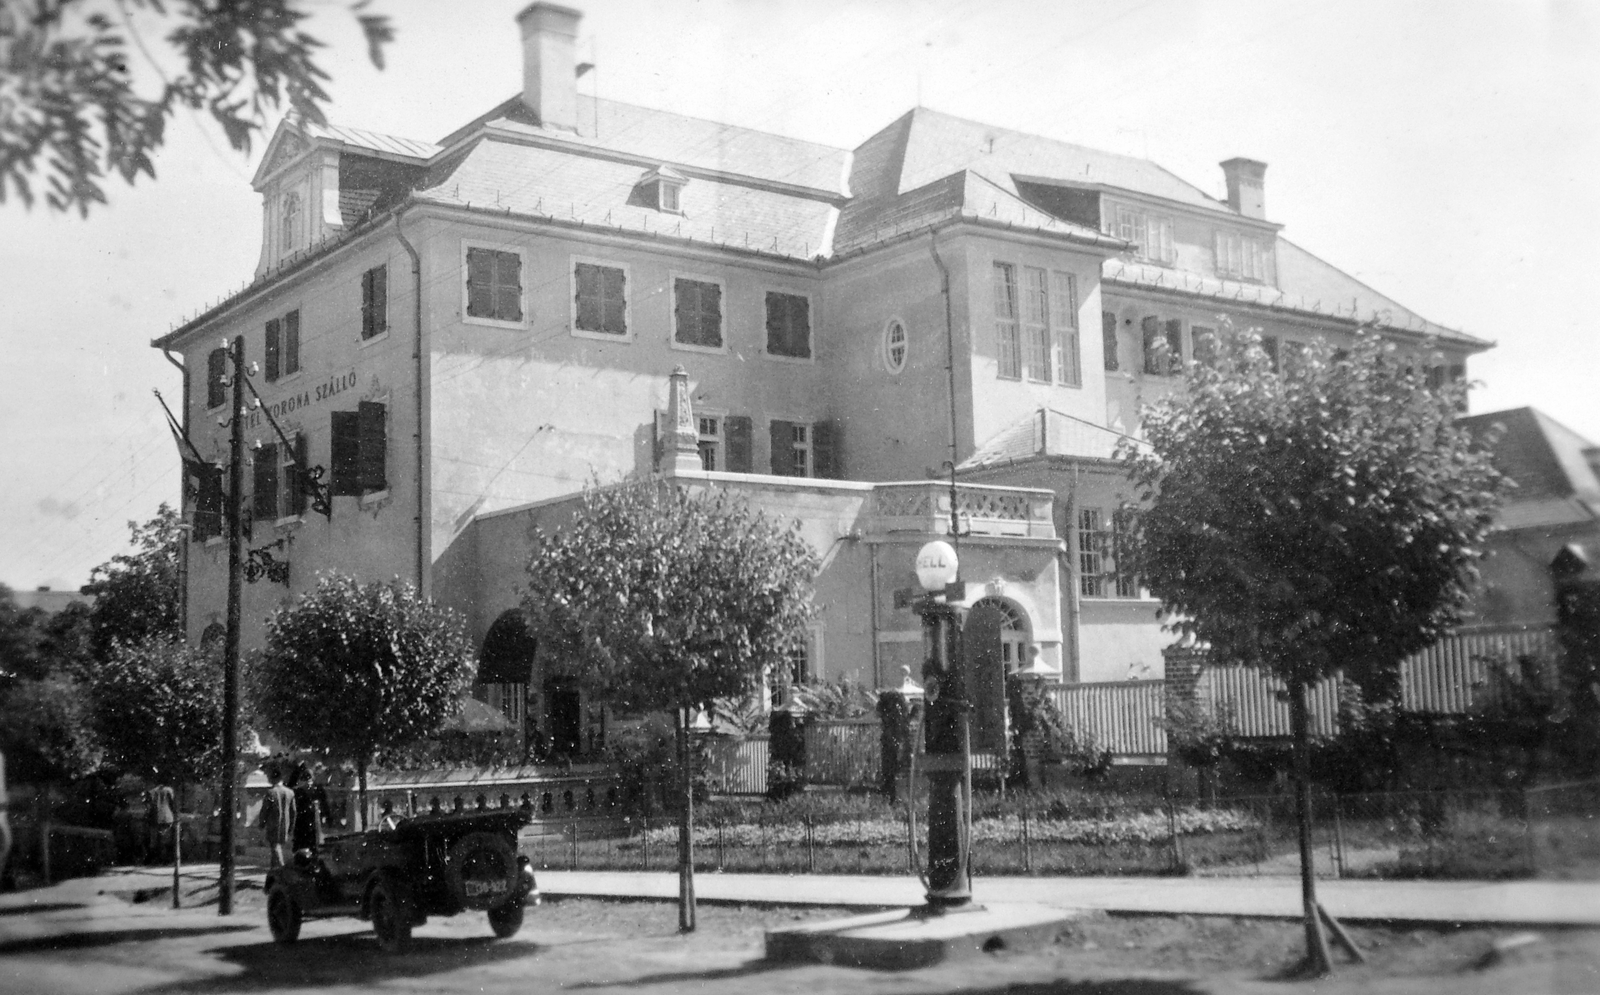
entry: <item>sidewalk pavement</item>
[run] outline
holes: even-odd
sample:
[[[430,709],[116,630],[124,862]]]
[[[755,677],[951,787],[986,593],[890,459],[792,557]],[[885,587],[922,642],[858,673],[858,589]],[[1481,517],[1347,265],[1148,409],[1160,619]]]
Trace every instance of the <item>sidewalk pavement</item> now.
[[[1449,924],[1575,926],[1600,926],[1600,882],[1516,881],[1503,882],[1319,880],[1317,893],[1324,906],[1340,919]],[[1025,902],[1065,908],[1134,913],[1298,918],[1301,910],[1298,877],[1217,878],[995,877],[974,880],[976,902]],[[0,894],[0,932],[14,934],[24,909],[37,909],[45,919],[68,920],[171,914],[171,867],[118,867],[91,878],[69,879],[48,888]],[[694,879],[698,898],[715,901],[880,908],[922,904],[924,888],[910,876],[785,875],[699,872]],[[538,871],[538,883],[544,896],[674,899],[677,893],[676,872]],[[182,875],[185,910],[215,915],[216,863],[185,865]],[[262,887],[266,870],[246,865],[238,869],[239,888]],[[138,893],[149,899],[132,903]]]
[[[1317,882],[1318,898],[1333,916],[1347,920],[1558,926],[1600,926],[1600,882],[1513,881],[1499,882],[1329,880]],[[993,877],[973,880],[974,899],[979,902],[1026,902],[1065,908],[1137,913],[1245,916],[1299,918],[1302,910],[1298,877],[1230,878]],[[767,903],[884,907],[922,904],[924,888],[912,877],[700,873],[695,875],[695,892],[699,899]],[[677,897],[677,873],[605,872],[539,870],[540,891],[547,896],[593,896],[671,899]]]

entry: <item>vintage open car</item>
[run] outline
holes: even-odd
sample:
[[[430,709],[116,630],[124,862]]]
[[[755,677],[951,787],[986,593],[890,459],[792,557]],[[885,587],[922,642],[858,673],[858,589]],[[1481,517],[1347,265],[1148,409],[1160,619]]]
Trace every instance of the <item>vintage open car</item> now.
[[[530,860],[517,852],[517,831],[529,818],[517,810],[498,810],[421,816],[400,822],[397,826],[333,837],[314,848],[295,851],[290,863],[269,873],[266,882],[268,924],[275,940],[286,945],[297,940],[303,917],[353,916],[371,921],[381,949],[398,952],[409,943],[412,929],[432,915],[452,915],[468,910],[485,910],[495,936],[505,938],[514,935],[523,924],[525,906],[540,902]]]

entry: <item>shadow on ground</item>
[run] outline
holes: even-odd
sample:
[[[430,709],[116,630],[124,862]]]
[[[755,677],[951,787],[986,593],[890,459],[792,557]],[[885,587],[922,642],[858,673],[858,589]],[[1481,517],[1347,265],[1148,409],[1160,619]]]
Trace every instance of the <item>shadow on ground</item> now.
[[[146,988],[145,995],[209,995],[300,987],[330,988],[348,986],[354,977],[371,986],[393,978],[416,978],[536,955],[544,948],[534,943],[480,938],[415,937],[405,954],[384,954],[369,931],[301,940],[290,947],[267,942],[218,948],[209,952],[221,962],[235,964],[243,970],[233,975],[216,975]]]
[[[103,930],[24,938],[0,942],[0,955],[36,952],[50,952],[101,947],[125,943],[177,939],[191,936],[248,931],[256,927],[248,925],[218,925],[205,927],[183,928],[150,928],[119,930]]]
[[[80,903],[42,903],[27,905],[0,907],[0,917],[5,917],[35,914],[40,914],[85,908],[86,906]]]
[[[1187,980],[1155,978],[1113,978],[1109,979],[1061,979],[1042,982],[1024,982],[986,989],[958,988],[959,995],[1199,995],[1202,991]],[[630,989],[689,982],[705,984],[724,980],[746,978],[770,972],[820,966],[763,960],[752,961],[734,967],[708,970],[660,973],[611,982],[586,982],[566,986],[574,990]],[[872,973],[902,973],[897,970]]]

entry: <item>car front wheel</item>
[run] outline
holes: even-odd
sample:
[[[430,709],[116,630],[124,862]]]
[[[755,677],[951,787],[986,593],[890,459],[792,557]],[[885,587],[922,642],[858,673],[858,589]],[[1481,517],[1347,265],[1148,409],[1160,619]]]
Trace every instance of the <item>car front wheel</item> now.
[[[523,925],[525,913],[525,904],[521,898],[501,906],[492,908],[488,912],[489,923],[496,937],[503,939],[514,936]]]
[[[388,953],[401,953],[409,946],[412,929],[412,912],[409,898],[401,888],[386,880],[380,880],[374,887],[370,900],[370,916],[380,949]]]
[[[276,883],[268,894],[267,903],[268,926],[276,943],[288,945],[297,941],[299,935],[302,921],[302,913],[299,903],[285,886]]]

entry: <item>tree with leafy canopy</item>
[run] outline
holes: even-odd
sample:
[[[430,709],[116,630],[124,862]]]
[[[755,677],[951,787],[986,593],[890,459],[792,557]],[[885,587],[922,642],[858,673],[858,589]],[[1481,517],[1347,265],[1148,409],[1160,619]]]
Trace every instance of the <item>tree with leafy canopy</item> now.
[[[332,759],[353,763],[357,770],[361,814],[365,820],[368,766],[380,751],[397,751],[435,732],[457,711],[475,670],[473,647],[456,612],[421,597],[412,585],[399,580],[362,584],[347,576],[324,575],[315,589],[268,617],[266,645],[253,661],[250,683],[254,707],[265,727],[295,746],[325,751]]]
[[[222,669],[214,653],[190,646],[170,634],[157,634],[136,642],[119,642],[94,672],[90,682],[93,719],[108,764],[152,782],[171,784],[211,781],[222,772]]]
[[[775,523],[723,489],[691,490],[657,478],[645,478],[586,489],[570,520],[536,532],[525,605],[545,652],[575,660],[587,687],[614,708],[632,712],[671,712],[675,717],[681,781],[679,926],[684,932],[695,929],[692,860],[693,801],[688,726],[692,710],[709,708],[716,700],[743,697],[759,686],[764,673],[779,671],[804,649],[805,622],[812,616],[810,593],[819,560],[794,527]]]
[[[1294,742],[1308,972],[1325,973],[1332,968],[1316,900],[1310,848],[1307,686],[1340,671],[1375,701],[1397,696],[1399,662],[1449,632],[1470,594],[1502,486],[1486,448],[1477,450],[1456,417],[1464,408],[1466,384],[1430,385],[1420,355],[1406,354],[1372,330],[1360,330],[1346,351],[1319,340],[1278,373],[1256,334],[1227,328],[1198,344],[1202,358],[1187,375],[1187,389],[1143,412],[1144,445],[1125,446],[1124,463],[1142,504],[1134,509],[1127,563],[1164,607],[1174,630],[1208,643],[1213,660],[1263,668],[1286,683]]]
[[[92,204],[106,202],[101,180],[113,172],[132,184],[141,173],[154,178],[153,156],[164,143],[166,123],[180,108],[208,112],[236,151],[248,152],[254,136],[265,129],[267,113],[285,105],[302,121],[323,124],[327,75],[316,62],[320,42],[302,29],[306,15],[293,0],[17,0],[0,6],[0,203],[11,190],[28,206],[35,200],[34,177],[43,165],[45,202],[52,210],[87,215]],[[383,46],[394,38],[388,17],[367,11],[370,0],[348,4],[365,36],[371,62],[383,68]],[[132,70],[134,50],[144,57],[151,79],[142,85]],[[163,33],[166,46],[152,53],[142,33]]]
[[[91,651],[98,660],[108,659],[116,642],[138,642],[153,636],[181,636],[181,600],[180,567],[185,533],[180,514],[164,501],[159,507],[156,516],[144,523],[128,522],[134,553],[120,553],[92,569],[89,582],[81,590],[95,599],[90,615]]]
[[[10,589],[0,584],[0,749],[10,760],[10,775],[15,782],[68,781],[92,772],[99,765],[99,750],[85,706],[84,679],[89,672],[86,607],[79,601],[53,616],[38,608],[18,609]]]

